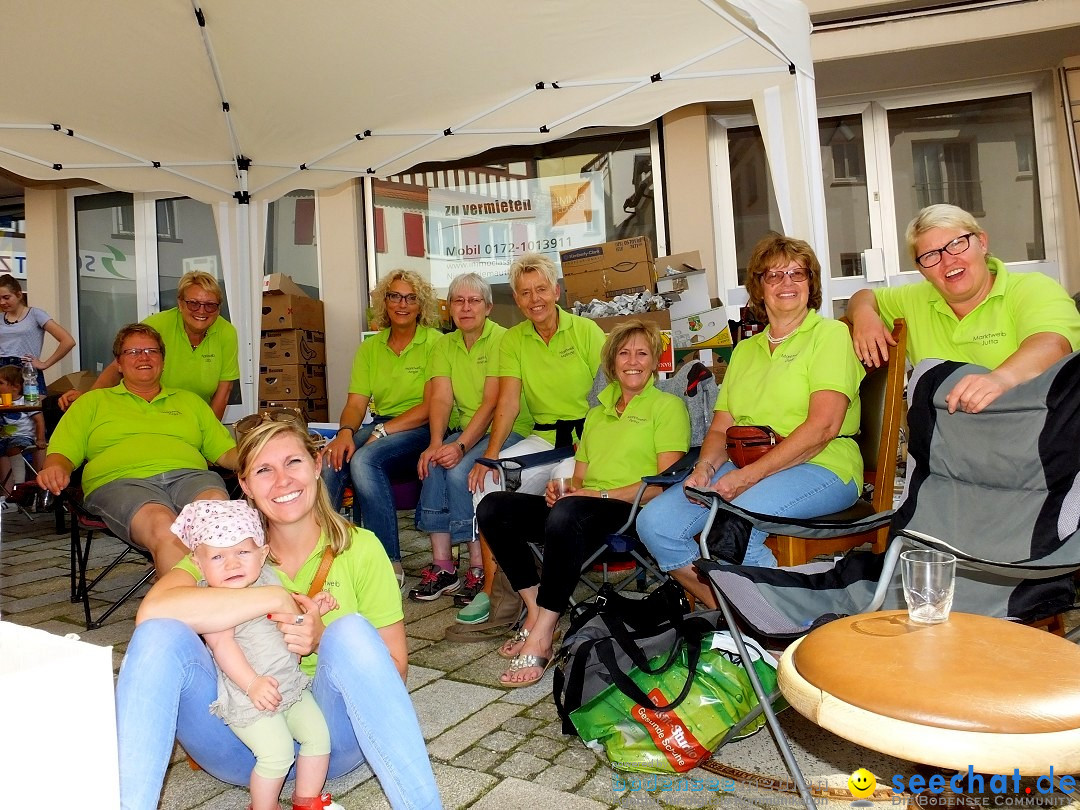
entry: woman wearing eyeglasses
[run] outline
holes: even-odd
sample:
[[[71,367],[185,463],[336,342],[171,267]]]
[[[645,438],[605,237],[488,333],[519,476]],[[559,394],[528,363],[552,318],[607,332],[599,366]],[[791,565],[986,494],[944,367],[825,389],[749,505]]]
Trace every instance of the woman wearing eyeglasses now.
[[[1010,274],[1001,260],[989,254],[989,238],[970,213],[953,205],[937,204],[923,209],[908,226],[906,236],[910,256],[926,281],[898,287],[859,291],[851,298],[847,314],[853,324],[853,341],[857,355],[868,365],[877,366],[888,358],[889,348],[895,344],[890,332],[894,319],[905,318],[908,331],[908,359],[913,365],[927,358],[964,361],[991,368],[991,373],[964,376],[946,397],[949,411],[979,412],[1007,390],[1042,373],[1061,358],[1080,347],[1080,317],[1073,302],[1058,283],[1040,273]]]
[[[166,387],[191,391],[208,403],[219,420],[223,417],[235,383],[239,376],[237,331],[231,323],[219,316],[223,296],[220,286],[214,276],[202,271],[190,271],[180,279],[177,292],[177,307],[147,316],[142,322],[154,328],[161,336],[168,351],[161,382]],[[115,362],[102,371],[92,389],[115,387],[120,381],[120,368]],[[60,407],[66,409],[80,394],[72,389],[61,396]]]
[[[417,511],[417,528],[430,533],[433,562],[421,571],[421,583],[407,594],[415,601],[431,601],[445,594],[458,592],[462,584],[450,551],[452,543],[468,542],[469,563],[460,604],[467,604],[480,593],[485,583],[480,544],[474,532],[474,504],[467,479],[477,458],[484,452],[498,398],[500,350],[506,328],[489,319],[492,306],[491,286],[476,273],[460,274],[450,282],[447,295],[456,331],[440,336],[431,354],[429,404],[430,445],[422,452],[416,469],[424,485]],[[532,431],[532,418],[521,396],[520,411],[502,448],[520,441]],[[456,410],[461,428],[444,437]]]
[[[739,342],[733,353],[699,459],[683,486],[714,489],[726,500],[753,512],[794,517],[813,517],[845,509],[856,501],[862,485],[862,457],[854,438],[860,422],[859,384],[866,373],[853,352],[847,328],[840,322],[823,318],[815,309],[821,305],[820,265],[808,243],[773,233],[756,244],[747,269],[746,289],[752,313],[769,324],[763,332]],[[699,579],[692,564],[700,555],[694,536],[704,527],[708,509],[686,498],[682,488],[671,487],[644,508],[636,522],[639,536],[662,567],[703,603],[716,607],[709,586]],[[765,425],[783,438],[770,452],[739,468],[728,457],[727,429],[743,425]],[[764,544],[766,533],[753,529],[742,564],[775,568],[777,560]]]
[[[373,532],[382,543],[395,568],[401,586],[404,582],[396,514],[389,476],[414,474],[420,454],[429,446],[428,405],[424,400],[429,355],[438,337],[438,306],[434,289],[415,272],[399,268],[382,278],[371,294],[372,326],[381,330],[361,343],[354,357],[347,400],[340,417],[338,434],[326,445],[323,475],[335,508],[340,508],[344,488],[350,474],[354,493],[353,520]],[[369,406],[373,420],[366,425],[362,424]]]
[[[190,391],[163,386],[162,379],[167,350],[161,335],[147,324],[129,324],[118,331],[112,350],[123,379],[118,385],[89,392],[76,400],[60,420],[48,444],[46,461],[37,478],[39,485],[57,495],[69,484],[72,472],[85,462],[81,480],[87,509],[101,516],[114,534],[150,551],[159,576],[165,573],[188,552],[170,528],[180,510],[193,500],[229,499],[222,477],[208,470],[208,461],[231,470],[236,469],[236,446],[230,434],[203,400]]]

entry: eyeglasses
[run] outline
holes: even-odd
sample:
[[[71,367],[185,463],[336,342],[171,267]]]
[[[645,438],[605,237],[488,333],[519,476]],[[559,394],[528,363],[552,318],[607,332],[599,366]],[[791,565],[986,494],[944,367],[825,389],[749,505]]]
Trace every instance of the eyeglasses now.
[[[307,424],[301,412],[297,409],[286,407],[273,407],[244,417],[235,423],[236,435],[241,436],[267,422],[276,422],[292,424],[307,432]]]
[[[485,300],[480,297],[456,297],[450,300],[451,305],[458,307],[463,307],[467,304],[472,307],[479,307],[485,304]]]
[[[386,292],[385,300],[391,303],[397,304],[404,300],[407,304],[411,305],[417,303],[418,299],[417,293],[402,294],[394,291]]]
[[[130,348],[121,350],[120,354],[132,358],[136,358],[141,356],[150,357],[163,354],[162,350],[160,348],[152,347],[147,347],[143,348]]]
[[[208,313],[213,313],[218,311],[220,307],[220,303],[209,301],[201,301],[193,299],[184,299],[184,304],[189,311],[193,313],[197,312],[201,309]]]
[[[799,267],[787,270],[770,270],[759,274],[759,278],[766,284],[770,286],[774,286],[780,283],[785,276],[793,282],[797,283],[806,282],[812,272],[806,268]]]
[[[943,251],[953,255],[958,255],[967,250],[970,244],[970,238],[975,235],[973,231],[956,237],[939,249],[932,250],[916,256],[915,260],[918,265],[925,269],[933,267],[940,263]]]

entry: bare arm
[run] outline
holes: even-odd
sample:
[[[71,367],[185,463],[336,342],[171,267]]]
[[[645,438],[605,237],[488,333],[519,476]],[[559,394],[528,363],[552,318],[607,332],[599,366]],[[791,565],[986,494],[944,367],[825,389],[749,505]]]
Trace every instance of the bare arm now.
[[[43,330],[57,341],[59,345],[53,353],[45,360],[34,358],[33,365],[39,369],[46,369],[51,367],[68,354],[75,347],[76,342],[70,333],[54,320],[50,319],[43,325]]]
[[[573,476],[574,488],[569,494],[584,497],[600,497],[600,490],[582,488],[582,483],[589,466],[583,462],[576,462]],[[621,500],[630,503],[634,501],[640,488],[640,481],[621,487],[607,490],[609,499]],[[686,453],[678,451],[657,453],[657,472],[661,472],[677,462]],[[648,486],[642,498],[642,503],[646,502],[662,492],[664,488],[659,486]],[[549,486],[546,495],[550,507],[554,501],[553,482],[549,482]]]
[[[214,462],[216,465],[235,472],[239,468],[237,447],[233,447]]]
[[[486,377],[482,403],[462,431],[456,442],[449,445],[444,445],[433,455],[431,460],[448,469],[456,466],[462,459],[467,451],[483,439],[491,423],[498,398],[499,385],[497,377]],[[432,434],[434,438],[434,427]]]
[[[340,429],[335,437],[326,445],[324,452],[329,463],[335,471],[340,470],[343,463],[348,463],[355,450],[355,444],[353,436],[354,431],[359,428],[366,414],[369,401],[369,397],[361,394],[349,393],[339,420]]]
[[[832,440],[838,436],[849,402],[848,396],[836,391],[826,390],[811,393],[807,418],[781,443],[757,461],[742,468],[733,470],[719,479],[713,487],[724,499],[730,501],[749,488],[771,474],[793,467],[814,457]]]
[[[958,382],[946,397],[949,412],[954,413],[958,410],[969,413],[978,413],[1004,393],[1019,384],[1034,378],[1071,352],[1071,346],[1065,338],[1057,333],[1045,332],[1033,334],[1023,341],[1014,353],[990,373],[967,375]]]
[[[726,436],[726,432],[734,423],[734,419],[728,411],[716,411],[702,445],[697,462],[689,475],[684,482],[684,487],[707,488],[716,472],[722,464],[728,460]]]
[[[203,637],[212,652],[216,664],[229,679],[248,695],[255,707],[264,711],[276,710],[281,701],[277,680],[271,676],[257,672],[248,661],[244,652],[235,639],[234,629],[230,628],[217,632],[204,634]]]
[[[503,376],[498,378],[498,398],[495,406],[491,432],[483,456],[489,459],[497,459],[503,444],[511,433],[520,409],[521,379]],[[475,492],[481,485],[486,474],[492,470],[477,463],[469,474],[469,489]],[[499,474],[495,470],[496,482]]]
[[[429,400],[429,410],[430,444],[421,454],[417,464],[418,477],[422,480],[426,478],[431,465],[439,463],[438,459],[442,457],[443,441],[447,429],[454,398],[453,394],[452,383],[449,377],[438,376],[432,378],[427,385],[425,398]]]
[[[873,290],[859,290],[850,299],[846,314],[852,325],[852,340],[856,355],[867,366],[878,367],[889,360],[889,347],[896,345],[896,341],[881,319]]]
[[[379,628],[377,631],[382,638],[398,670],[403,682],[407,679],[408,669],[408,654],[405,628],[403,620],[390,625]]]
[[[194,577],[182,569],[174,568],[159,579],[145,596],[137,613],[136,624],[155,618],[170,618],[182,621],[197,633],[204,634],[229,629],[258,616],[281,612],[298,613],[296,602],[287,590],[279,586],[263,586],[239,589],[221,588],[198,588]]]
[[[234,387],[235,381],[229,380],[220,381],[217,388],[211,398],[209,404],[219,421],[223,418],[231,396]]]

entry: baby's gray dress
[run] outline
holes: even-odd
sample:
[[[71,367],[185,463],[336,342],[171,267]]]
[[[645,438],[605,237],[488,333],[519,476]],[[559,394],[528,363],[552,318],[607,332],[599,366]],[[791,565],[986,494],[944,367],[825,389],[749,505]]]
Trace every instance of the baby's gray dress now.
[[[234,631],[234,637],[254,671],[260,675],[270,675],[276,679],[282,699],[277,711],[261,711],[256,709],[242,687],[237,685],[218,668],[218,699],[209,706],[211,714],[222,718],[226,724],[244,727],[263,717],[271,716],[288,708],[296,702],[311,679],[300,671],[298,656],[288,650],[277,624],[261,616],[238,625]],[[264,566],[257,581],[251,587],[266,585],[280,585],[280,581],[269,566]],[[200,581],[199,586],[206,586],[205,581]]]

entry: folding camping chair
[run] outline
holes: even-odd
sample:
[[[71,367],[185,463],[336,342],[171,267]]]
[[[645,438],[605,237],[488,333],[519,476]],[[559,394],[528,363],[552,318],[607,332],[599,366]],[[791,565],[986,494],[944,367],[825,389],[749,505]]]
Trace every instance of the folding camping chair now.
[[[939,675],[964,698],[945,708],[911,692],[881,708],[888,690],[880,678],[889,668],[877,669],[872,690],[855,694],[842,681],[850,668],[806,664],[811,648],[833,654],[852,649],[833,642],[866,611],[904,607],[894,565],[905,543],[949,551],[958,557],[954,611],[1030,622],[1060,611],[1075,601],[1074,572],[1080,569],[1080,460],[1072,438],[1080,434],[1080,353],[1065,358],[1041,376],[1007,392],[980,414],[948,414],[944,397],[963,376],[986,369],[953,362],[917,368],[912,380],[910,463],[912,467],[907,498],[893,518],[894,539],[886,554],[854,553],[836,563],[818,563],[785,570],[722,566],[708,559],[710,524],[702,534],[699,570],[706,575],[738,645],[741,623],[774,638],[814,640],[799,663],[798,648],[787,650],[781,662],[781,688],[801,713],[844,736],[881,751],[926,762],[945,767],[977,763],[976,769],[997,767],[994,746],[1008,752],[1010,744],[1031,746],[1030,751],[1059,753],[1058,759],[1041,762],[1065,773],[1080,766],[1080,713],[1064,707],[1075,706],[1071,676],[1041,680],[1036,691],[1019,678],[985,693],[985,679],[970,679],[979,658],[963,659],[958,679],[955,658],[948,667],[900,628],[893,613],[874,614],[892,623],[890,633],[878,633],[877,649],[902,657],[917,654],[933,677]],[[984,649],[985,657],[1015,654],[998,644],[1002,638],[1046,657],[1048,672],[1073,672],[1080,668],[1080,653],[1052,635],[1016,626],[990,623],[1000,638],[980,639],[979,624],[964,618],[954,640],[963,640],[966,650]],[[723,502],[714,492],[691,490],[691,495],[710,506],[710,519],[723,509],[766,529],[778,519],[748,513]],[[810,800],[779,727],[770,719],[769,726],[805,802]],[[984,436],[1009,436],[988,453]],[[973,702],[993,709],[968,717]],[[1049,725],[1029,722],[1048,715],[1057,718]],[[866,725],[860,734],[851,723]]]

